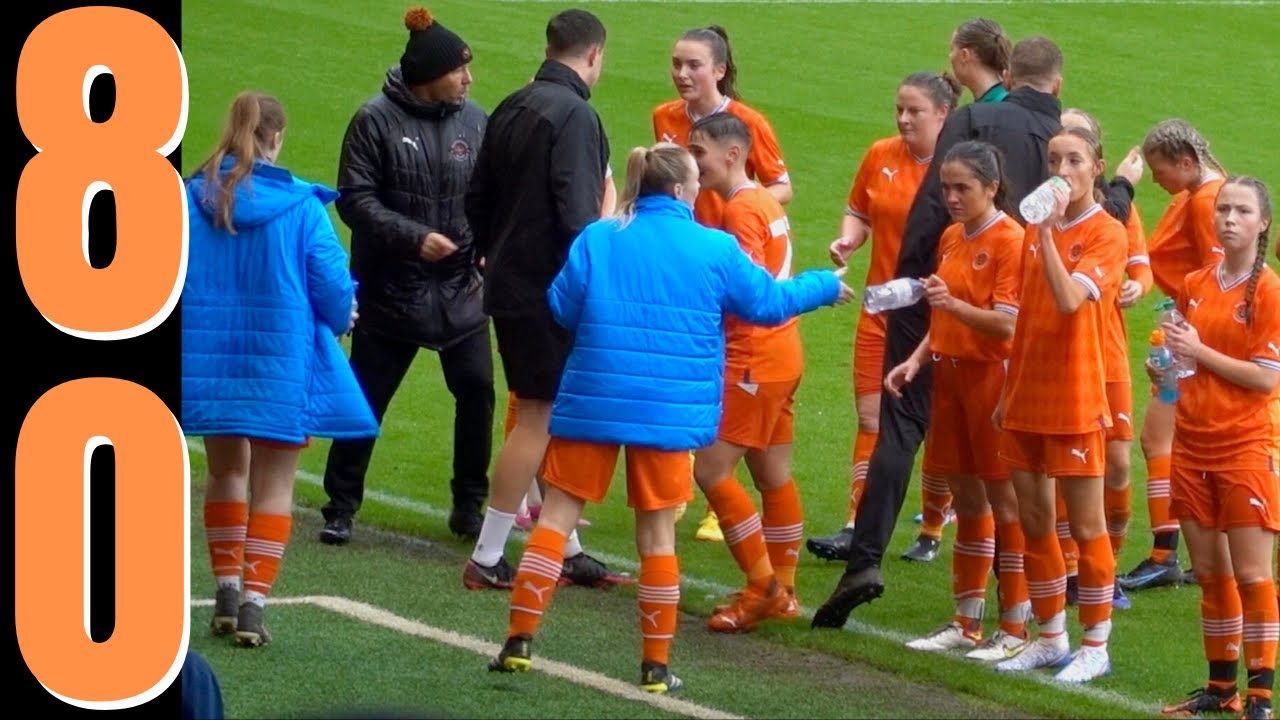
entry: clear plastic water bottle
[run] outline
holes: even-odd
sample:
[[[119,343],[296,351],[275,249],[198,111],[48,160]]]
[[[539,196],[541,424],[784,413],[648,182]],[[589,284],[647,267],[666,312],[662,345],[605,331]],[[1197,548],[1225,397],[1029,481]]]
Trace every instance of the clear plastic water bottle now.
[[[1052,176],[1024,198],[1019,205],[1019,211],[1026,223],[1031,224],[1041,223],[1050,216],[1056,203],[1053,188],[1057,187],[1069,192],[1070,186],[1068,182],[1059,176]]]
[[[1166,299],[1157,304],[1157,309],[1160,313],[1159,321],[1161,325],[1168,324],[1180,327],[1186,327],[1190,325],[1171,299]],[[1177,370],[1178,379],[1184,379],[1195,374],[1197,366],[1194,359],[1175,354],[1174,355]]]
[[[920,280],[913,278],[898,278],[880,285],[870,286],[864,289],[863,304],[864,308],[868,313],[873,314],[909,306],[914,304],[923,298],[925,294],[924,284]]]
[[[1157,385],[1157,397],[1159,401],[1168,404],[1175,404],[1179,395],[1178,382],[1179,378],[1176,358],[1172,350],[1165,345],[1165,338],[1163,330],[1155,329],[1150,336],[1149,364],[1160,373],[1160,379]]]

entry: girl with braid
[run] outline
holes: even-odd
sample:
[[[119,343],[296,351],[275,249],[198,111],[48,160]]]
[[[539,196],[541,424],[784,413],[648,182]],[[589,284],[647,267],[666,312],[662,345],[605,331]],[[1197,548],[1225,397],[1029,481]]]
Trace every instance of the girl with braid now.
[[[1214,199],[1227,173],[1209,150],[1209,142],[1191,125],[1182,119],[1169,119],[1158,124],[1146,137],[1142,150],[1155,182],[1174,197],[1149,238],[1148,253],[1155,284],[1168,298],[1176,298],[1186,275],[1222,258],[1214,231]],[[1185,578],[1177,558],[1178,524],[1169,511],[1170,454],[1173,442],[1174,412],[1172,405],[1153,400],[1147,407],[1140,438],[1147,469],[1147,501],[1154,540],[1150,555],[1116,581],[1126,590],[1137,590],[1182,582]]]
[[[1280,278],[1265,264],[1272,213],[1270,195],[1261,181],[1243,176],[1226,182],[1217,194],[1214,209],[1216,237],[1223,249],[1222,260],[1188,275],[1176,303],[1187,319],[1186,325],[1162,324],[1168,346],[1176,353],[1196,360],[1198,372],[1181,382],[1176,408],[1170,484],[1171,510],[1179,521],[1202,593],[1201,622],[1209,673],[1208,686],[1193,691],[1188,699],[1165,709],[1165,715],[1242,710],[1237,684],[1237,662],[1243,649],[1248,682],[1243,718],[1272,718],[1271,697],[1280,620],[1272,573],[1272,554],[1276,533],[1280,531],[1280,471],[1277,436],[1280,420]],[[1155,371],[1148,369],[1154,383],[1159,379]]]

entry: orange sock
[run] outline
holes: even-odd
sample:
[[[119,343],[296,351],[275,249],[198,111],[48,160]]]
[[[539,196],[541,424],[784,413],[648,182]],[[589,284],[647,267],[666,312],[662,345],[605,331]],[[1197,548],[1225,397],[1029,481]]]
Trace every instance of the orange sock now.
[[[1280,609],[1274,601],[1275,591],[1273,581],[1269,579],[1240,586],[1239,591],[1243,608],[1243,646],[1248,677],[1247,696],[1271,699],[1278,639],[1280,641]]]
[[[219,587],[229,585],[240,588],[243,568],[243,557],[246,539],[248,518],[248,504],[244,502],[216,502],[206,501],[204,505],[204,524],[209,555],[215,580]]]
[[[949,486],[946,480],[928,475],[922,474],[921,480],[922,488],[922,513],[923,517],[920,534],[935,539],[940,539],[947,514],[950,509],[952,498]]]
[[[515,577],[510,604],[508,637],[519,635],[535,635],[544,612],[556,590],[563,568],[565,536],[552,529],[538,524],[531,533]]]
[[[1239,652],[1242,643],[1243,621],[1241,600],[1233,576],[1199,577],[1199,584],[1202,592],[1201,609],[1202,634],[1206,659],[1209,665],[1209,686],[1219,690],[1236,690]]]
[[[952,559],[952,583],[956,609],[954,620],[967,630],[980,629],[984,612],[987,581],[992,568],[995,548],[995,525],[993,516],[990,512],[978,517],[957,516],[957,527]]]
[[[1061,489],[1060,483],[1055,480],[1056,491],[1055,510],[1056,521],[1055,530],[1062,553],[1067,577],[1078,576],[1080,550],[1070,531],[1070,526],[1068,513]]]
[[[260,513],[249,513],[244,555],[244,600],[262,604],[270,592],[278,573],[291,532],[292,516]]]
[[[856,517],[856,513],[864,490],[870,459],[878,436],[878,432],[868,432],[860,430],[856,433],[852,457],[853,467],[853,477],[851,485],[848,523],[853,523]]]
[[[1123,547],[1132,513],[1131,505],[1132,499],[1132,487],[1127,485],[1123,490],[1116,490],[1109,488],[1104,488],[1104,503],[1107,531],[1113,554],[1118,556]]]
[[[1175,552],[1179,525],[1177,519],[1172,516],[1170,508],[1170,485],[1171,459],[1169,455],[1147,457],[1147,501],[1154,543],[1150,558],[1157,563],[1166,562]]]
[[[717,514],[726,543],[734,558],[745,575],[749,586],[765,592],[774,576],[774,570],[766,547],[761,520],[750,498],[737,480],[731,476],[723,480],[706,493],[711,510]]]
[[[799,494],[794,479],[789,478],[781,487],[762,492],[763,534],[771,564],[776,577],[783,587],[793,591],[795,585],[795,578],[804,529],[803,511]]]
[[[1000,618],[1000,627],[1009,634],[1021,637],[1026,634],[1026,624],[1030,614],[1030,599],[1024,567],[1025,539],[1019,521],[1000,525],[996,536],[998,559],[998,583]]]
[[[1116,564],[1109,537],[1099,536],[1079,543],[1080,551],[1078,595],[1079,618],[1084,630],[1083,644],[1097,646],[1105,645],[1109,637]]]
[[[677,556],[642,556],[638,581],[638,598],[641,632],[643,639],[642,661],[664,664],[669,662],[669,651],[678,624],[678,605],[680,593],[679,581],[680,577]]]
[[[1048,623],[1065,610],[1066,573],[1056,533],[1050,532],[1041,537],[1035,538],[1026,537],[1026,550],[1024,556],[1025,571],[1030,598],[1034,614],[1041,625]],[[1042,626],[1041,635],[1045,634]]]

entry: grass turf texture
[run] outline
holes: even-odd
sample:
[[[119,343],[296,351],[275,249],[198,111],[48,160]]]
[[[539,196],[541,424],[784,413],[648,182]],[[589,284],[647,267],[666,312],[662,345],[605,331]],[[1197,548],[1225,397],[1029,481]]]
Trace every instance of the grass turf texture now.
[[[1089,110],[1102,121],[1109,160],[1116,163],[1160,118],[1184,116],[1204,132],[1227,169],[1280,184],[1280,151],[1266,141],[1274,137],[1280,8],[1275,5],[1066,3],[585,3],[610,29],[604,76],[593,97],[609,133],[619,184],[627,150],[652,141],[649,111],[674,95],[666,69],[673,41],[687,28],[718,22],[730,31],[743,99],[767,114],[776,129],[797,191],[789,209],[798,269],[827,266],[826,245],[835,234],[853,173],[870,141],[893,133],[893,91],[909,71],[944,68],[949,34],[959,22],[978,16],[996,17],[1015,39],[1038,33],[1054,38],[1066,55],[1063,104]],[[984,667],[911,652],[886,637],[810,631],[803,622],[763,627],[750,641],[716,638],[687,621],[677,638],[672,665],[690,685],[688,699],[740,714],[810,716],[835,710],[844,715],[914,714],[930,702],[927,684],[1036,715],[1111,717],[1178,698],[1204,680],[1197,610],[1199,591],[1192,587],[1134,593],[1132,610],[1117,613],[1111,647],[1114,672],[1086,695],[1024,680],[1006,681]],[[306,178],[333,184],[343,131],[358,105],[379,91],[384,73],[404,49],[403,2],[184,2],[182,47],[189,77],[190,109],[182,163],[187,172],[210,151],[234,93],[249,87],[277,94],[290,117],[281,163]],[[395,609],[397,613],[498,641],[504,629],[505,595],[463,593],[457,576],[468,547],[450,539],[442,518],[421,513],[422,505],[448,509],[453,407],[432,354],[423,352],[392,404],[368,475],[369,492],[409,501],[396,504],[370,498],[358,518],[353,547],[308,560],[316,545],[314,523],[300,522],[282,572],[278,594],[344,594]],[[419,701],[460,716],[597,716],[621,702],[540,676],[496,682],[485,676],[477,656],[367,627],[306,606],[270,610],[277,641],[262,654],[222,652],[203,639],[208,610],[193,610],[194,647],[210,650],[235,716],[277,715],[369,701]],[[801,322],[808,371],[798,393],[794,474],[803,492],[807,535],[831,532],[844,520],[852,429],[850,351],[856,308],[820,311]],[[486,110],[531,77],[542,55],[545,20],[569,2],[431,2],[438,19],[467,40],[475,52],[473,96]],[[619,600],[575,592],[559,595],[535,651],[633,682],[637,644],[630,590]],[[920,506],[914,482],[884,566],[888,589],[883,599],[855,611],[854,620],[898,634],[922,635],[950,617],[950,538],[939,560],[924,566],[895,560],[917,531],[908,518]],[[724,547],[691,541],[704,502],[697,500],[679,529],[683,572],[726,587],[741,581]],[[594,525],[582,534],[588,549],[634,559],[631,516],[616,484],[604,506],[587,508]],[[854,661],[849,670],[904,684],[878,695],[854,682],[840,695],[820,693],[811,661],[790,650],[815,651]],[[1141,455],[1134,442],[1134,517],[1118,569],[1132,568],[1150,546]],[[1148,401],[1140,369],[1158,291],[1128,313],[1137,417]],[[826,598],[841,570],[804,553],[798,575],[798,596],[809,610]],[[403,532],[449,550],[440,558],[409,550],[374,562],[370,526]],[[195,496],[193,588],[197,598],[211,594]],[[1169,198],[1145,179],[1136,198],[1149,232]],[[682,609],[704,617],[719,597],[704,586],[685,587]],[[760,644],[790,665],[776,668],[730,662]],[[318,484],[299,482],[298,504],[317,508],[325,499]],[[323,473],[327,441],[304,454],[304,471]],[[857,254],[849,277],[860,283],[868,254]],[[699,659],[719,652],[723,672]],[[619,714],[661,714],[635,704]],[[429,675],[437,692],[409,682]],[[499,426],[505,390],[498,370]],[[788,683],[813,691],[781,694]],[[192,475],[198,479],[204,463],[195,455]],[[518,560],[518,542],[511,542],[508,559]]]

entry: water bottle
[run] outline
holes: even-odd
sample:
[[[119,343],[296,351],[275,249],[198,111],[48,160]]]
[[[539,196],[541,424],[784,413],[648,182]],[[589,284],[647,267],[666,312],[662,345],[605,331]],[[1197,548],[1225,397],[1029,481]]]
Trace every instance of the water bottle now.
[[[925,296],[925,288],[923,282],[914,278],[899,278],[883,284],[868,287],[864,290],[863,305],[865,310],[871,314],[877,314],[881,312],[909,306],[914,304]]]
[[[1053,188],[1057,187],[1069,192],[1070,186],[1067,181],[1058,176],[1052,176],[1023,199],[1019,206],[1019,211],[1026,223],[1031,224],[1037,224],[1041,223],[1050,216],[1056,203]]]
[[[1186,319],[1176,307],[1173,299],[1165,299],[1158,304],[1157,308],[1160,312],[1160,325],[1167,323],[1179,327],[1187,327],[1189,324]],[[1195,374],[1196,366],[1194,359],[1174,354],[1178,378],[1184,379]]]
[[[1160,379],[1157,385],[1157,397],[1159,401],[1168,404],[1175,404],[1179,395],[1178,383],[1177,360],[1173,352],[1165,344],[1165,338],[1162,330],[1155,329],[1150,336],[1149,364],[1160,373]]]

